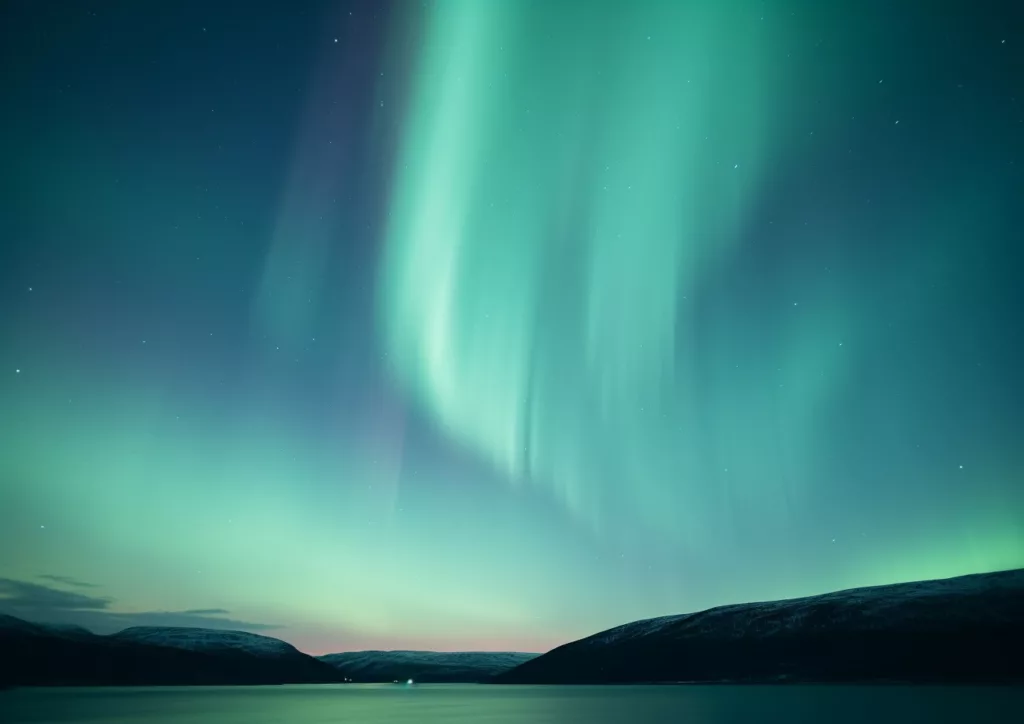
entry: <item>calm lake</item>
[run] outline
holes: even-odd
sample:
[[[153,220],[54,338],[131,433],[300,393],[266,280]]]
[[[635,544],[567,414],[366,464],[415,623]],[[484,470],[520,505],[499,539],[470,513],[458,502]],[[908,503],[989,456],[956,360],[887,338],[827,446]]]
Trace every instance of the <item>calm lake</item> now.
[[[161,723],[177,722],[251,724],[405,723],[504,724],[736,724],[749,722],[893,724],[960,722],[983,724],[990,722],[1024,722],[1024,688],[978,688],[819,686],[762,687],[704,686],[556,687],[455,685],[345,685],[335,686],[28,689],[0,692],[0,723],[28,722]]]

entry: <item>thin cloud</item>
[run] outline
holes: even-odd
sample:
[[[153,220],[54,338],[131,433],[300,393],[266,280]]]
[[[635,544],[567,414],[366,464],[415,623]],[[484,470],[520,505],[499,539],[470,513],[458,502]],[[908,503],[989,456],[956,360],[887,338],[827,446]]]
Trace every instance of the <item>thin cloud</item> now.
[[[93,596],[16,579],[0,578],[0,612],[34,622],[45,623],[74,624],[101,634],[111,633],[133,626],[190,627],[224,630],[264,631],[282,628],[282,626],[248,621],[231,618],[229,610],[218,608],[200,608],[175,611],[122,612],[111,610],[115,600],[108,597]]]
[[[84,588],[94,588],[99,587],[95,584],[82,581],[66,576],[50,574],[42,574],[37,576],[37,578],[42,579],[75,587]]]
[[[62,611],[87,610],[98,610],[107,609],[113,600],[109,598],[91,596],[77,592],[67,591],[40,584],[0,577],[0,605],[21,609],[32,609]]]

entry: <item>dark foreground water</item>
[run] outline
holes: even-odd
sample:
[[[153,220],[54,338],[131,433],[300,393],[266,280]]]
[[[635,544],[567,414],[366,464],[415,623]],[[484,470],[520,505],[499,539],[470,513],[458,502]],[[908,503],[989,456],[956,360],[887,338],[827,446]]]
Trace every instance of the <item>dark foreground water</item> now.
[[[24,689],[0,692],[0,723],[9,724],[24,722],[72,722],[161,724],[175,722],[250,724],[406,723],[411,724],[735,724],[740,722],[898,724],[913,722],[986,724],[990,722],[1024,723],[1024,688],[857,687],[796,686],[782,687],[684,686],[558,687],[446,685],[347,685],[339,686]]]

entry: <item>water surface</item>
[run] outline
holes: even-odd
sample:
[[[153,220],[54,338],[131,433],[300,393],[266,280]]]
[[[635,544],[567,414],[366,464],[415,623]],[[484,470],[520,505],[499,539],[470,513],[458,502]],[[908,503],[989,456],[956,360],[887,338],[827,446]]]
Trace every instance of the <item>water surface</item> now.
[[[1024,688],[945,687],[795,686],[780,687],[686,686],[564,687],[449,685],[323,685],[319,686],[18,689],[0,693],[0,723],[83,722],[110,724],[188,722],[198,724],[327,724],[339,723],[478,724],[736,724],[749,722],[895,724],[915,722],[987,724],[991,722],[1024,722]]]

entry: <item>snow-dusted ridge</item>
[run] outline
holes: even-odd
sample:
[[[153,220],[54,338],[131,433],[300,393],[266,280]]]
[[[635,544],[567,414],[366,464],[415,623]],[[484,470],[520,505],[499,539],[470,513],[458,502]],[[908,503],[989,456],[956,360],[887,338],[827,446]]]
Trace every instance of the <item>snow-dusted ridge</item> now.
[[[166,627],[139,626],[127,628],[111,636],[116,639],[202,652],[242,652],[256,656],[285,657],[302,655],[297,649],[285,642],[275,638],[239,631],[184,627]]]
[[[504,683],[593,683],[705,681],[841,681],[1024,682],[1024,659],[1013,653],[1024,646],[1024,569],[937,580],[861,588],[795,599],[722,606],[695,613],[665,616],[625,624],[561,646],[498,677]]]
[[[857,588],[804,597],[774,601],[725,605],[694,613],[665,616],[628,623],[588,637],[576,643],[592,646],[598,646],[654,635],[686,636],[703,633],[724,637],[772,636],[789,630],[828,629],[841,624],[846,630],[869,631],[954,628],[984,618],[1012,616],[1013,612],[990,608],[983,594],[1002,591],[1019,592],[1024,586],[1024,570],[990,574],[976,574],[952,578]]]
[[[537,656],[532,653],[508,652],[445,652],[396,650],[392,651],[363,651],[328,654],[319,658],[335,667],[347,679],[359,682],[376,682],[405,681],[463,683],[486,681],[493,677]]]
[[[0,685],[48,685],[71,686],[117,685],[231,685],[341,682],[342,678],[333,667],[299,651],[289,644],[274,638],[238,631],[166,627],[132,627],[111,635],[95,635],[79,627],[32,623],[0,614]]]

